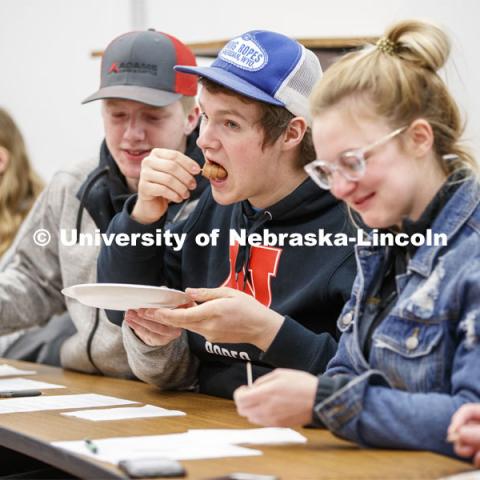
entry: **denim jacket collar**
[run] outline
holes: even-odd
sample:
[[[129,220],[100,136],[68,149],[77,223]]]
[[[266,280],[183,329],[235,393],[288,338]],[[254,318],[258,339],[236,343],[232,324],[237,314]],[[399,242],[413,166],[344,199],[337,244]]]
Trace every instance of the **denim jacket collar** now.
[[[480,202],[480,186],[476,178],[467,178],[454,194],[444,207],[432,225],[431,229],[433,235],[442,233],[446,234],[449,243],[457,233],[470,218]],[[440,252],[444,247],[440,245],[429,246],[425,245],[418,249],[417,253],[411,260],[408,269],[426,277],[431,274],[435,259]]]
[[[431,226],[432,235],[444,233],[447,237],[447,242],[449,242],[469,219],[480,202],[480,185],[475,177],[468,177],[462,183],[441,211]],[[441,245],[436,246],[432,245],[424,245],[419,247],[415,255],[410,261],[408,267],[408,271],[413,271],[425,277],[429,276],[432,270],[435,259],[440,252],[444,247]],[[385,253],[383,247],[375,246],[366,246],[356,245],[355,249],[358,260],[359,259],[376,255],[381,259]]]

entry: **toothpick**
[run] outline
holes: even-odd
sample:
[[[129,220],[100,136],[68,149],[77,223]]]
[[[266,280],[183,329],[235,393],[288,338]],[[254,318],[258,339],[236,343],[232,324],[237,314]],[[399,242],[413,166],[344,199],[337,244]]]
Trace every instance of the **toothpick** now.
[[[247,361],[246,366],[247,380],[247,384],[248,386],[252,386],[253,381],[252,370],[252,366],[250,361]]]

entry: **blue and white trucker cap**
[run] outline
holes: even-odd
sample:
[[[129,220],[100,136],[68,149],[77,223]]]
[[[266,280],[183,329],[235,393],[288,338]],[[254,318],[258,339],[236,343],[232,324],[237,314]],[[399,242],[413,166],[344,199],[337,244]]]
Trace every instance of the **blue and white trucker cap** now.
[[[275,32],[260,30],[254,30],[243,34],[229,41],[222,49],[210,67],[194,67],[178,65],[174,67],[176,71],[193,74],[203,77],[245,96],[263,102],[283,107],[296,116],[300,116],[310,121],[309,105],[308,98],[316,82],[321,78],[322,72],[319,60],[315,54],[296,41],[284,35]]]

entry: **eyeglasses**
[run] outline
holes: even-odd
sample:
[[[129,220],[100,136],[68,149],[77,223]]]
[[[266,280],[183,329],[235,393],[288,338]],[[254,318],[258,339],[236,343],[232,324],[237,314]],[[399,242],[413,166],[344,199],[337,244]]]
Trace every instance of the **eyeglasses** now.
[[[347,151],[341,154],[337,162],[333,163],[318,159],[311,162],[304,166],[306,172],[318,186],[324,189],[330,189],[331,187],[333,173],[337,171],[346,179],[350,181],[358,181],[364,176],[366,167],[366,154],[375,148],[383,145],[408,128],[405,126],[397,129],[373,143],[365,147]]]

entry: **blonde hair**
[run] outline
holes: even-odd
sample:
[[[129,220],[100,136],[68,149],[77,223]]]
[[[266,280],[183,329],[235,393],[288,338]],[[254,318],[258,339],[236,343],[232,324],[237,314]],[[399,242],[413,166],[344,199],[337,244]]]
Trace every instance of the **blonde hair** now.
[[[352,52],[341,58],[327,70],[313,92],[311,98],[311,109],[314,117],[342,101],[354,99],[368,102],[368,106],[373,108],[375,114],[385,119],[393,129],[408,125],[417,118],[422,118],[429,122],[434,134],[434,152],[443,169],[447,174],[466,169],[472,174],[479,175],[479,167],[469,150],[460,143],[464,128],[458,107],[437,71],[444,65],[448,58],[451,48],[449,38],[438,26],[423,21],[405,20],[396,23],[386,30],[384,36],[375,46],[369,45],[358,51]]]
[[[0,108],[0,145],[8,151],[9,161],[5,171],[0,176],[0,256],[8,249],[22,222],[28,213],[35,200],[43,188],[43,183],[39,176],[32,170],[27,154],[23,138],[12,118],[4,109]]]

